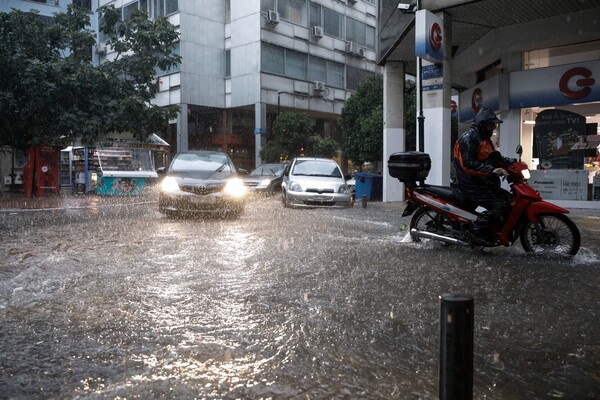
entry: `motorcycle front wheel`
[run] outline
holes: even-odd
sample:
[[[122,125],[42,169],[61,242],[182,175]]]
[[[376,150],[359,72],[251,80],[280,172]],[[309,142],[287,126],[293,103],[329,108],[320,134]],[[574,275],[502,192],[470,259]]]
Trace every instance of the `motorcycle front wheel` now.
[[[529,221],[523,225],[520,234],[521,244],[525,251],[540,254],[556,254],[573,256],[577,253],[580,247],[581,241],[580,233],[575,223],[566,216],[562,214],[546,214],[538,216],[539,220],[538,224]]]
[[[412,230],[414,229],[418,231],[424,231],[437,234],[444,236],[448,236],[449,232],[453,230],[451,222],[447,217],[440,213],[432,210],[426,207],[420,207],[414,214],[411,220],[410,225],[411,237],[414,242],[428,241],[429,239],[419,237],[412,234]]]

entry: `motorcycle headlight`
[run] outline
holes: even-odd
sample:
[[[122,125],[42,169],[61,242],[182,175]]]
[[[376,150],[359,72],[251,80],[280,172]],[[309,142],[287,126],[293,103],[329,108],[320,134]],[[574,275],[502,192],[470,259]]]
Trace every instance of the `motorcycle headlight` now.
[[[247,189],[242,180],[238,178],[233,178],[227,182],[224,191],[227,195],[238,198],[242,197],[247,193]]]
[[[163,192],[175,192],[179,190],[179,186],[175,178],[168,176],[163,179],[161,183],[160,188]]]
[[[530,179],[531,175],[529,169],[525,169],[521,171],[522,174],[524,179],[526,180]]]

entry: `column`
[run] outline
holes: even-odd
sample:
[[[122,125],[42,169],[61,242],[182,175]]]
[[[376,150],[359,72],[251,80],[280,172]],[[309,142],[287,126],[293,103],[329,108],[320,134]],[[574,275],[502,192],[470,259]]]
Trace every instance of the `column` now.
[[[256,167],[263,163],[261,158],[260,153],[266,141],[264,133],[266,132],[267,116],[267,108],[265,103],[255,103],[255,131],[254,129],[255,136],[255,167]]]
[[[404,95],[405,79],[404,64],[401,62],[386,62],[384,69],[384,88],[383,111],[384,117],[383,140],[383,200],[385,202],[400,201],[404,199],[404,186],[397,179],[390,176],[388,172],[388,162],[390,154],[405,151],[405,129],[404,118],[405,112]]]
[[[188,104],[184,103],[180,103],[180,111],[177,118],[177,152],[186,151],[189,149],[188,134]]]

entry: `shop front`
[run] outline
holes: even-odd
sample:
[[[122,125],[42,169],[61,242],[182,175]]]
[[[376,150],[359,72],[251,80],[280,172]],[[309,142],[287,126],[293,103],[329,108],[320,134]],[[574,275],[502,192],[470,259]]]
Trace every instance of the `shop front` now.
[[[568,46],[558,49],[535,50],[536,61],[525,65],[541,65],[542,67],[526,69],[510,73],[507,80],[501,80],[498,75],[460,93],[460,121],[468,124],[480,107],[485,106],[497,111],[505,122],[493,137],[502,152],[511,158],[514,144],[521,144],[524,148],[523,160],[531,167],[531,178],[529,182],[546,199],[570,207],[600,208],[600,133],[599,129],[600,115],[600,60],[587,58],[600,56],[600,42],[592,42],[584,45]],[[508,93],[508,110],[503,110],[499,100],[501,92]],[[525,52],[524,59],[530,61],[533,55]],[[561,53],[560,59],[551,55]],[[539,54],[547,54],[542,60]],[[581,61],[561,64],[565,61]],[[518,129],[518,135],[510,130]]]

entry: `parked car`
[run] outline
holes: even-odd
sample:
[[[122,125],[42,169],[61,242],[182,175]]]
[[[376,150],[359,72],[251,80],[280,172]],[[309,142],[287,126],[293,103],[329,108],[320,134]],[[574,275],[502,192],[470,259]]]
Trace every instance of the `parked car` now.
[[[351,207],[353,203],[350,191],[339,166],[336,161],[329,159],[300,157],[294,159],[284,173],[282,188],[282,200],[285,207],[321,207],[342,208]]]
[[[169,216],[186,215],[218,214],[224,216],[237,216],[243,212],[247,190],[232,161],[226,153],[212,151],[189,151],[178,153],[173,159],[163,176],[159,188],[159,211]]]
[[[283,175],[286,165],[282,163],[273,163],[271,164],[263,164],[258,167],[247,175],[242,177],[244,183],[250,192],[266,194],[271,195],[281,190],[281,186],[283,179]]]

